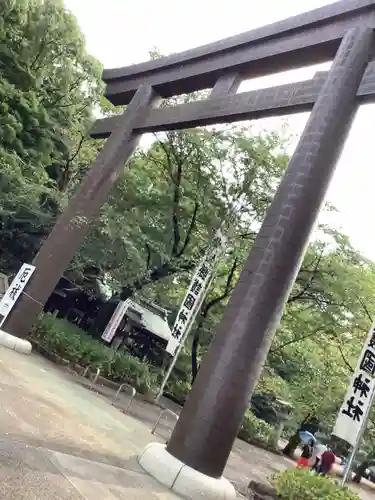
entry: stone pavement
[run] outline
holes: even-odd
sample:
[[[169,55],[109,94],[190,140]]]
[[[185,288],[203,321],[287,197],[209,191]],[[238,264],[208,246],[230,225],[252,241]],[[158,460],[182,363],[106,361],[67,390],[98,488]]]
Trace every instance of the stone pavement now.
[[[121,500],[172,500],[178,498],[143,472],[137,462],[137,456],[151,440],[166,441],[176,421],[163,422],[159,429],[157,437],[151,435],[150,429],[155,422],[160,410],[153,405],[137,400],[132,405],[129,416],[109,404],[108,397],[88,391],[82,384],[82,380],[67,373],[38,355],[24,356],[0,347],[0,499],[5,500],[58,500]],[[291,460],[264,451],[237,440],[229,459],[225,475],[236,487],[238,491],[245,494],[249,479],[264,481],[273,473],[295,465]],[[373,500],[375,491],[372,486],[364,484],[367,492],[362,488],[360,492],[362,500]],[[127,399],[124,394],[119,401],[119,406],[126,405]],[[178,411],[177,407],[166,401],[173,411]]]
[[[148,428],[132,418],[124,416],[118,409],[110,406],[106,400],[76,384],[52,365],[38,356],[24,356],[0,347],[0,396],[1,400],[0,419],[0,499],[5,500],[58,500],[121,500],[170,500],[178,498],[145,474],[138,465],[136,456],[152,438]]]
[[[29,446],[11,439],[0,439],[0,494],[2,499],[11,500],[28,499],[37,500],[113,500],[117,499],[136,500],[170,500],[177,498],[143,473],[135,461],[124,462],[123,468],[114,467],[106,464],[77,457],[73,455],[56,452],[40,447]]]

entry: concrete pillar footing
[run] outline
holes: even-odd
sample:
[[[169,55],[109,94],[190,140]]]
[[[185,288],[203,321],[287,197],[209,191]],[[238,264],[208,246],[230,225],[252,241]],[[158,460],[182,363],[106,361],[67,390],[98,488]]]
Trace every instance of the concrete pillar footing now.
[[[150,443],[145,449],[138,459],[140,465],[149,475],[153,477],[176,494],[185,499],[190,500],[206,499],[207,500],[232,500],[236,499],[236,492],[233,486],[228,480],[223,477],[219,478],[212,478],[201,473],[183,463],[166,451],[166,446],[160,443]]]
[[[32,346],[30,342],[24,339],[9,334],[2,330],[0,330],[0,345],[7,348],[23,354],[31,354]]]

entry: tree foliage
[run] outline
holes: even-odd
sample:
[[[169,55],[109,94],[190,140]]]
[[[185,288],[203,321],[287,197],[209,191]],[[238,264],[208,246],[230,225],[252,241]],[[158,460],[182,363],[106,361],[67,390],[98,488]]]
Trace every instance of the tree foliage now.
[[[3,201],[0,214],[0,239],[2,251],[1,267],[14,272],[22,260],[29,260],[38,248],[42,239],[49,231],[57,215],[67,200],[69,183],[79,170],[75,153],[81,143],[90,122],[101,91],[100,74],[101,68],[97,61],[87,54],[83,36],[74,17],[64,9],[63,2],[51,0],[4,0],[0,6],[0,157],[1,166],[0,187]],[[17,202],[20,195],[22,203]]]

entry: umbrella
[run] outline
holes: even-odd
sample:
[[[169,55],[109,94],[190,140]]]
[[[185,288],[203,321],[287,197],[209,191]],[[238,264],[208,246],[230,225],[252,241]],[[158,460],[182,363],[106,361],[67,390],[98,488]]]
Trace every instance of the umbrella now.
[[[314,435],[308,431],[300,431],[299,434],[300,439],[304,442],[309,442],[307,441],[313,440],[315,443],[316,441],[316,439]]]

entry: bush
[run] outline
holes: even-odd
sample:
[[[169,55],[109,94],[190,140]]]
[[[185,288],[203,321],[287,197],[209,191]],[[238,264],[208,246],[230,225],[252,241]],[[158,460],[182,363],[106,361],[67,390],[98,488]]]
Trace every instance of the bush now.
[[[31,340],[35,340],[49,352],[57,355],[72,363],[90,367],[95,369],[100,367],[103,376],[117,382],[132,384],[138,391],[145,393],[155,386],[156,376],[149,365],[123,351],[114,351],[93,338],[76,326],[64,320],[59,319],[50,314],[43,314],[38,320],[31,333]]]
[[[146,363],[142,362],[138,359],[121,351],[117,351],[113,356],[113,351],[111,351],[113,358],[112,358],[110,363],[106,363],[103,367],[102,372],[103,376],[117,382],[121,383],[126,382],[134,386],[140,392],[145,393],[156,386],[156,374],[151,371],[151,367]]]
[[[290,500],[360,500],[359,496],[347,488],[343,488],[338,485],[328,478],[316,475],[312,475],[311,472],[302,469],[296,468],[281,473],[274,476],[271,481],[276,490],[278,495],[281,499]]]
[[[183,406],[185,403],[188,395],[191,389],[191,385],[189,379],[187,379],[185,374],[185,379],[175,380],[170,380],[166,388],[166,392],[170,393],[179,404]]]
[[[274,428],[266,422],[262,420],[257,418],[249,409],[245,415],[242,424],[238,437],[246,442],[255,444],[262,443],[270,446],[275,432]]]

